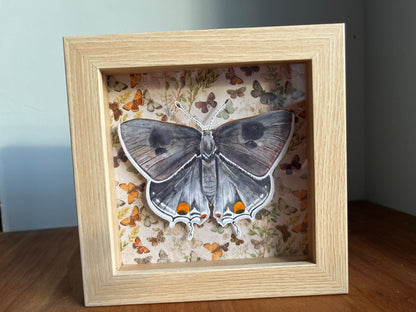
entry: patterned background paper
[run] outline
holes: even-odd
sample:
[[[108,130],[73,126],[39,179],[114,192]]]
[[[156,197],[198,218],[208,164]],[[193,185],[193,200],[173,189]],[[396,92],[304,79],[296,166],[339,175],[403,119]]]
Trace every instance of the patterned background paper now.
[[[107,81],[109,105],[111,120],[114,163],[116,180],[115,185],[117,197],[117,211],[119,222],[120,246],[123,264],[135,264],[200,261],[205,260],[255,258],[260,257],[295,256],[307,255],[308,246],[307,225],[307,183],[306,100],[305,64],[280,64],[271,66],[236,67],[133,74],[108,76]],[[251,116],[269,111],[283,109],[295,113],[295,131],[287,153],[275,170],[273,175],[275,180],[275,194],[271,203],[258,213],[255,222],[244,220],[238,222],[242,234],[240,238],[234,237],[231,226],[221,227],[212,218],[200,226],[195,226],[194,235],[192,241],[187,240],[187,229],[184,224],[180,223],[170,228],[167,222],[153,214],[147,205],[145,195],[145,180],[127,159],[121,148],[117,134],[117,127],[119,123],[135,118],[145,118],[183,124],[198,128],[183,113],[174,106],[174,101],[178,99],[186,110],[204,124],[209,122],[216,108],[229,98],[232,100],[215,119],[213,129],[230,120]],[[260,92],[251,92],[255,89]]]

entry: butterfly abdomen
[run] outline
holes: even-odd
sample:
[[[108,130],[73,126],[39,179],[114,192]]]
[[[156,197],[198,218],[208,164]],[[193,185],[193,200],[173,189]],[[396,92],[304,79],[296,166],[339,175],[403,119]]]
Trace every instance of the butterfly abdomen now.
[[[201,141],[200,147],[201,155],[201,182],[202,190],[204,194],[207,198],[211,204],[216,193],[217,179],[216,169],[215,154],[215,143],[211,131],[204,131]]]

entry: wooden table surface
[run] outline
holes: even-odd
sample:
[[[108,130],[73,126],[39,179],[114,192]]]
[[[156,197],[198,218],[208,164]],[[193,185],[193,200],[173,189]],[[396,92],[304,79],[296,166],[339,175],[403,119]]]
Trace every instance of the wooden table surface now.
[[[73,228],[7,233],[0,233],[0,311],[178,311],[310,311],[416,311],[416,217],[366,202],[354,202],[349,204],[349,295],[343,295],[261,299],[214,301],[178,303],[84,308],[79,246],[77,228]]]

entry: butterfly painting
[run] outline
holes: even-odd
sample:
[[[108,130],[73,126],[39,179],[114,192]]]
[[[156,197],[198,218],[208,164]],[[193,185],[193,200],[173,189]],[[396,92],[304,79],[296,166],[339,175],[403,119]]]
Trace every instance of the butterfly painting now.
[[[244,93],[246,89],[246,87],[242,87],[235,90],[233,90],[231,89],[227,90],[227,92],[230,96],[233,100],[234,99],[238,97],[243,97],[244,95]]]
[[[241,78],[237,77],[233,68],[229,66],[228,71],[226,74],[226,79],[228,79],[232,85],[241,84],[243,83],[243,80]]]
[[[146,119],[132,119],[120,124],[118,131],[121,144],[127,157],[141,175],[147,179],[146,190],[146,198],[149,206],[154,213],[169,222],[172,228],[177,222],[184,222],[189,228],[189,240],[193,237],[194,224],[201,225],[212,215],[218,224],[224,226],[231,224],[237,236],[241,235],[236,222],[243,219],[255,220],[255,215],[271,201],[274,191],[274,181],[272,173],[287,150],[294,130],[294,115],[288,111],[278,110],[232,121],[212,129],[213,121],[217,115],[229,102],[228,99],[213,115],[208,127],[202,124],[192,116],[176,101],[176,105],[189,118],[195,122],[200,129],[194,128],[179,124],[167,123]]]
[[[120,221],[120,224],[126,226],[135,227],[136,225],[136,221],[140,221],[141,220],[141,216],[140,216],[138,207],[136,205],[133,209],[130,217],[125,218]]]
[[[206,101],[199,101],[195,103],[195,106],[200,109],[202,113],[207,113],[208,111],[208,106],[210,106],[213,108],[215,108],[217,106],[217,102],[215,100],[214,102],[215,96],[213,92],[209,92],[208,96]]]
[[[213,243],[208,243],[204,244],[204,248],[205,248],[211,252],[213,261],[217,260],[222,257],[223,253],[223,251],[228,251],[229,242],[223,245],[219,245],[219,244],[215,242]]]
[[[258,81],[259,80],[254,80],[253,85],[253,90],[251,91],[251,95],[255,98],[256,98],[260,97],[260,101],[262,104],[269,105],[274,104],[278,96],[273,93],[265,91]]]
[[[128,203],[131,204],[137,197],[138,199],[139,191],[138,193],[139,188],[134,184],[130,182],[130,183],[127,184],[123,183],[119,185],[121,189],[122,189],[127,192],[128,198]]]
[[[137,90],[134,96],[133,100],[127,103],[123,106],[123,109],[128,110],[126,111],[131,110],[132,112],[136,112],[139,111],[139,106],[143,106],[144,104],[144,100],[142,94],[143,93],[139,90]]]
[[[133,248],[136,249],[137,249],[137,253],[141,254],[145,253],[149,253],[150,251],[149,249],[143,246],[141,241],[139,237],[136,237],[134,242],[133,244]]]

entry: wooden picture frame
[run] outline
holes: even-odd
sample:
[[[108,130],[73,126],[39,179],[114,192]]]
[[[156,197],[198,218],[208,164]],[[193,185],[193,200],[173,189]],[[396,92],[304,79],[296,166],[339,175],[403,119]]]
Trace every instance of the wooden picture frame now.
[[[65,58],[77,208],[85,302],[87,306],[267,297],[348,293],[347,226],[345,87],[344,56],[344,24],[339,24],[253,28],[134,34],[64,37]],[[308,206],[310,243],[308,261],[287,261],[276,258],[188,263],[154,264],[145,266],[121,265],[117,219],[115,209],[116,203],[108,108],[103,75],[108,74],[161,71],[178,69],[250,64],[271,64],[280,62],[305,62],[310,76],[307,105],[309,130],[308,139],[309,177]]]

